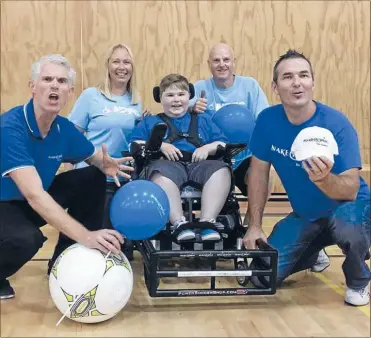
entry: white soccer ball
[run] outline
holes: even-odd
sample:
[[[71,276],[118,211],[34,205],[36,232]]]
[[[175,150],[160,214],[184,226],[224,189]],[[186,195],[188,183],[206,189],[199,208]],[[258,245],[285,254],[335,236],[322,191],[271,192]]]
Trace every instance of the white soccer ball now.
[[[51,271],[49,281],[49,287],[51,296],[56,306],[63,315],[70,308],[66,316],[71,319],[79,322],[88,323],[97,323],[111,318],[117,314],[126,304],[131,296],[133,285],[133,276],[132,269],[129,262],[126,257],[121,251],[119,255],[110,254],[106,259],[107,254],[95,249],[90,249],[78,244],[74,244],[62,252],[55,262]]]

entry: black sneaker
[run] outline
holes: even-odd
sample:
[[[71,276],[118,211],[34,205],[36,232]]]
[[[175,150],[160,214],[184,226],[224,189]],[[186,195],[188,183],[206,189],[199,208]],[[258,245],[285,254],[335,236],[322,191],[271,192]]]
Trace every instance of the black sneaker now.
[[[8,280],[5,279],[5,280],[0,281],[0,300],[4,300],[13,298],[15,297],[15,293]]]

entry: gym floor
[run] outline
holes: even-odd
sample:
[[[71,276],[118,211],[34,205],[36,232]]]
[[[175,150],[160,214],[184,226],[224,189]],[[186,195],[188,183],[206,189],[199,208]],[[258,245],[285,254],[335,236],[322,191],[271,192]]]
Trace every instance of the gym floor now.
[[[43,231],[49,239],[35,257],[10,279],[16,293],[16,298],[0,303],[1,318],[0,337],[182,337],[370,337],[370,306],[354,307],[344,304],[345,283],[341,267],[344,258],[339,248],[331,247],[327,249],[331,262],[330,267],[322,273],[317,274],[307,271],[301,272],[291,276],[274,296],[202,297],[176,298],[150,298],[144,283],[142,259],[139,253],[135,251],[135,260],[131,263],[134,271],[134,287],[132,295],[126,307],[117,315],[108,321],[96,324],[81,324],[65,318],[57,328],[56,324],[62,315],[55,306],[49,294],[47,270],[47,259],[51,256],[58,233],[49,226],[45,226]],[[265,218],[265,230],[268,234],[276,222],[289,212],[290,208],[287,202],[268,202]],[[182,287],[204,287],[208,281],[188,278]],[[234,278],[218,278],[219,286],[232,287],[237,285]],[[247,207],[242,203],[242,213]]]

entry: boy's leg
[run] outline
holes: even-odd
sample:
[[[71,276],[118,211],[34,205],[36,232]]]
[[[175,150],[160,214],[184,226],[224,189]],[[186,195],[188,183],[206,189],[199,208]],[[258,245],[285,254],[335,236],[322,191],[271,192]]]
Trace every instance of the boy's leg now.
[[[178,220],[183,217],[183,213],[181,200],[180,193],[180,186],[187,181],[187,173],[184,167],[181,163],[177,162],[173,162],[168,160],[157,160],[149,165],[148,171],[148,175],[149,179],[160,186],[164,190],[168,197],[170,204],[170,221],[172,224]]]
[[[14,292],[9,283],[6,279],[15,273],[36,254],[46,240],[39,228],[42,224],[33,222],[38,217],[32,217],[34,212],[26,201],[17,201],[15,202],[0,202],[0,212],[1,216],[0,229],[0,299],[5,299],[14,297]],[[38,221],[42,219],[40,217]]]
[[[370,281],[371,277],[370,270],[365,260],[369,253],[370,241],[370,201],[358,200],[357,201],[347,202],[342,204],[334,210],[332,217],[329,223],[329,227],[332,233],[334,243],[338,245],[342,250],[346,257],[342,266],[346,281],[347,288],[346,301],[355,305],[363,305],[368,303],[368,298],[366,294],[362,296]],[[361,303],[357,304],[359,300]]]
[[[201,205],[201,212],[200,219],[216,219],[223,207],[230,191],[231,183],[231,177],[230,168],[224,167],[215,171],[209,178],[203,186],[202,192]]]
[[[175,230],[179,226],[187,222],[183,214],[183,211],[180,193],[180,189],[181,185],[187,182],[188,178],[186,170],[183,164],[178,162],[174,162],[167,160],[157,160],[150,165],[148,169],[148,176],[150,180],[159,185],[165,192],[168,197],[170,205],[170,213],[169,220]],[[195,234],[193,230],[188,229],[180,232],[177,236],[178,241],[190,240],[195,238]]]
[[[106,176],[97,168],[93,166],[67,171],[56,176],[48,191],[58,204],[67,209],[70,216],[82,224],[88,229],[92,231],[98,230],[103,228],[103,216],[105,199],[106,183]],[[49,264],[49,271],[55,260],[64,250],[76,242],[60,232],[58,241],[52,258]]]
[[[215,223],[215,228],[218,228],[218,224],[216,220],[225,203],[231,188],[231,170],[227,164],[221,161],[209,160],[205,160],[189,165],[189,180],[203,187],[202,189],[200,221],[206,222]],[[205,229],[201,231],[201,238],[204,240],[220,240],[220,234],[216,231],[212,229]]]

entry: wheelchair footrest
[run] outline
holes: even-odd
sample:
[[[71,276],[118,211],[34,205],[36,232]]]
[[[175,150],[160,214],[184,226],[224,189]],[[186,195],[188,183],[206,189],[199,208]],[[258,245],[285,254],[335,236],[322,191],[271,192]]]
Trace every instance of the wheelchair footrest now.
[[[193,239],[188,240],[184,240],[178,241],[176,237],[174,239],[173,237],[173,242],[179,245],[185,244],[188,243],[204,243],[202,244],[209,243],[216,243],[220,241],[221,241],[221,239],[217,240],[203,240],[201,237],[201,235],[196,233],[196,237]]]
[[[216,229],[214,224],[210,222],[202,222],[197,221],[193,222],[187,222],[180,225],[172,232],[173,241],[178,244],[189,243],[206,243],[218,242],[222,239],[214,240],[203,240],[201,236],[201,231],[206,229],[210,229],[215,231],[218,232],[218,230]],[[178,241],[177,238],[180,233],[185,230],[190,230],[194,231],[195,234],[195,238],[187,240],[182,240]]]

